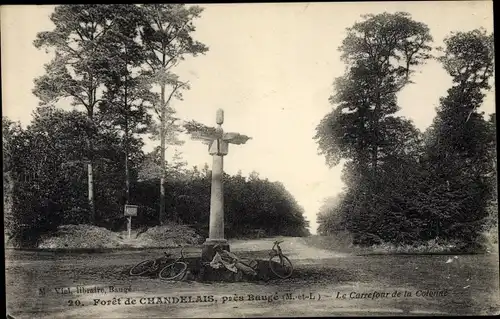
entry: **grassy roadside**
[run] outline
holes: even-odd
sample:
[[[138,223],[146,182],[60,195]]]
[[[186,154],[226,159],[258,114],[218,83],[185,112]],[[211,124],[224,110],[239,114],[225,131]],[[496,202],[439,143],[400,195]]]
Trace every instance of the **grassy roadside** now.
[[[448,243],[431,240],[423,244],[415,246],[413,245],[396,245],[385,243],[368,247],[364,247],[353,245],[351,236],[347,233],[340,233],[337,235],[324,236],[314,235],[304,238],[305,242],[309,245],[316,248],[345,253],[349,253],[357,255],[413,255],[420,254],[424,255],[433,254],[438,255],[461,254],[471,254],[494,253],[498,254],[498,229],[493,229],[482,234],[482,242],[480,248],[473,250],[465,250],[461,248],[459,243]]]

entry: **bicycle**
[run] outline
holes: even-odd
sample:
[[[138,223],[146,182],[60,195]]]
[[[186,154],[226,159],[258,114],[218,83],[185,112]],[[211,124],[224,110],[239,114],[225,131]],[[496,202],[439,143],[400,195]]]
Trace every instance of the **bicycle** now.
[[[150,273],[152,273],[158,270],[162,264],[165,264],[171,256],[172,254],[165,252],[164,251],[164,255],[158,258],[154,259],[150,259],[140,262],[130,269],[129,274],[132,276],[141,276]]]
[[[180,257],[179,257],[174,261],[170,263],[166,266],[164,267],[160,270],[158,275],[160,279],[165,280],[170,280],[183,279],[186,274],[188,265],[185,261],[183,251],[181,248],[181,252]]]
[[[292,275],[293,271],[293,266],[290,260],[283,253],[281,248],[279,244],[284,241],[275,241],[270,253],[269,264],[271,271],[277,276],[282,279],[288,278]]]

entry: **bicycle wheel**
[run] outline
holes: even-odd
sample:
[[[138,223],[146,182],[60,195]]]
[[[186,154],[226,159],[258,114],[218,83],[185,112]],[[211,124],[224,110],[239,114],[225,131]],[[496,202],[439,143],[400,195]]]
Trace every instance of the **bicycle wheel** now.
[[[282,279],[285,279],[290,277],[293,271],[293,266],[289,259],[285,256],[275,255],[269,259],[269,265],[272,272],[277,276]]]
[[[175,262],[168,265],[161,269],[159,273],[159,278],[165,280],[179,280],[183,278],[186,272],[187,268],[187,264],[183,262]]]
[[[155,263],[155,260],[146,260],[139,263],[130,269],[130,272],[129,272],[131,276],[140,276],[152,271],[154,267]]]

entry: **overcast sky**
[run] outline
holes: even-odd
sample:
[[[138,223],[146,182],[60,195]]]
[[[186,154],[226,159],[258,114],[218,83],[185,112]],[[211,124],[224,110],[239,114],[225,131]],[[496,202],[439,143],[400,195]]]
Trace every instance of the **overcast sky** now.
[[[254,138],[245,145],[230,146],[229,154],[225,159],[225,172],[233,174],[240,170],[246,175],[254,170],[273,181],[281,181],[304,208],[313,233],[316,229],[316,214],[323,199],[338,193],[343,187],[340,177],[341,167],[328,168],[323,157],[317,154],[317,145],[312,138],[318,123],[333,107],[328,103],[334,78],[343,74],[344,68],[337,49],[345,35],[345,29],[353,25],[363,14],[402,11],[409,12],[414,19],[429,25],[435,46],[442,45],[443,38],[452,31],[467,31],[481,27],[493,32],[492,1],[445,1],[438,2],[303,3],[261,4],[207,4],[201,18],[197,20],[195,38],[209,46],[207,55],[187,60],[179,68],[179,74],[191,83],[192,89],[184,94],[184,100],[173,104],[181,118],[188,120],[193,119],[214,126],[216,108],[223,108],[225,112],[224,130],[241,132]],[[33,79],[43,74],[43,65],[51,58],[44,50],[37,50],[32,44],[37,32],[50,30],[54,27],[49,19],[53,6],[24,6],[18,5],[1,7],[2,89],[2,110],[4,115],[27,124],[38,102],[32,94]],[[415,84],[409,86],[399,95],[400,114],[413,120],[418,128],[425,129],[432,121],[439,98],[444,95],[451,84],[450,79],[438,63],[430,60],[414,77]],[[206,145],[189,140],[181,149],[184,159],[192,166],[211,162]],[[489,95],[482,109],[487,113],[494,112],[494,92]],[[146,140],[146,151],[156,145]]]

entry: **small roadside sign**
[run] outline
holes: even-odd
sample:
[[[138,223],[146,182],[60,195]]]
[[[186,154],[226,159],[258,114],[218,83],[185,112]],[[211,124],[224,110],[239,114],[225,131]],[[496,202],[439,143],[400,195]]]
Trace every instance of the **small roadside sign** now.
[[[125,205],[124,214],[124,216],[137,216],[138,205]]]

